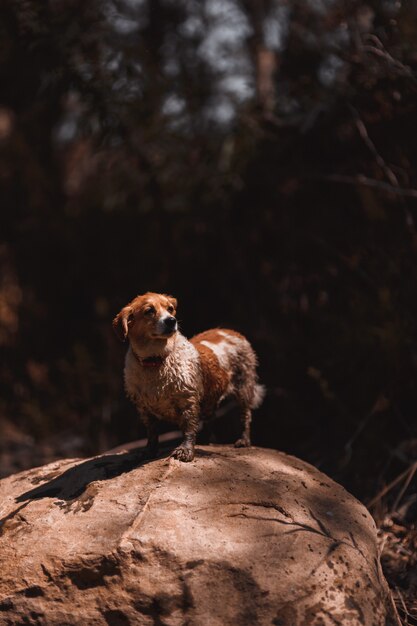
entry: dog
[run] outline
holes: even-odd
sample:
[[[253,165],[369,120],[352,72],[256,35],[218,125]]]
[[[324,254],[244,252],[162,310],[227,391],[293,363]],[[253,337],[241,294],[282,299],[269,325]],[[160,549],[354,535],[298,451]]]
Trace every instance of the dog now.
[[[113,326],[121,341],[129,340],[129,348],[125,359],[124,378],[126,393],[136,406],[140,416],[147,428],[149,457],[153,458],[157,455],[158,445],[157,420],[166,420],[178,426],[183,432],[184,440],[174,451],[171,456],[183,462],[193,461],[196,437],[200,418],[204,420],[212,416],[220,402],[227,397],[234,397],[239,405],[243,431],[235,446],[246,447],[251,445],[250,430],[252,411],[261,404],[265,391],[264,387],[258,384],[256,354],[244,336],[232,330],[217,328],[203,332],[189,340],[180,333],[176,317],[177,299],[168,295],[148,292],[135,298],[117,314],[113,321]]]

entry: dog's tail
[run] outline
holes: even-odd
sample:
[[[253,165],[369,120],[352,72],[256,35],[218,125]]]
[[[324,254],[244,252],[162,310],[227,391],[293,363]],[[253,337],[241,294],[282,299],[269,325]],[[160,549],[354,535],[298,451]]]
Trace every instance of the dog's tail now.
[[[262,403],[265,397],[267,390],[265,386],[264,385],[256,384],[255,386],[253,398],[251,405],[252,410],[253,409],[257,409]]]

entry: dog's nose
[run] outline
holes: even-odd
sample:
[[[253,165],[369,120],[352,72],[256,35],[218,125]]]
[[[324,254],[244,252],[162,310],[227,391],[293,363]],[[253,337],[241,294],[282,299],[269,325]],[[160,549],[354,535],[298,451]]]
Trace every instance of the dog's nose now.
[[[164,322],[166,327],[170,330],[173,330],[175,327],[177,322],[175,317],[172,316],[170,317],[165,318]]]

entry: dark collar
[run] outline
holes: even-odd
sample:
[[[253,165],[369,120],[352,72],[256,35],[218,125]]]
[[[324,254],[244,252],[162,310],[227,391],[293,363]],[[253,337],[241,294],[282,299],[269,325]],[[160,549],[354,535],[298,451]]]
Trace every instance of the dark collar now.
[[[161,367],[162,366],[164,362],[166,357],[157,355],[143,358],[139,357],[132,349],[133,354],[142,367],[153,368]]]

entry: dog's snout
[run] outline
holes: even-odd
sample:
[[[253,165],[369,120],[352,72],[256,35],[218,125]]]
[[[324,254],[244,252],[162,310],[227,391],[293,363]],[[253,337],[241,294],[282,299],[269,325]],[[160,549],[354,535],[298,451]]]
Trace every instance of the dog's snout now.
[[[175,327],[177,322],[175,317],[171,316],[166,318],[165,318],[164,322],[166,327],[170,330],[173,330]]]

